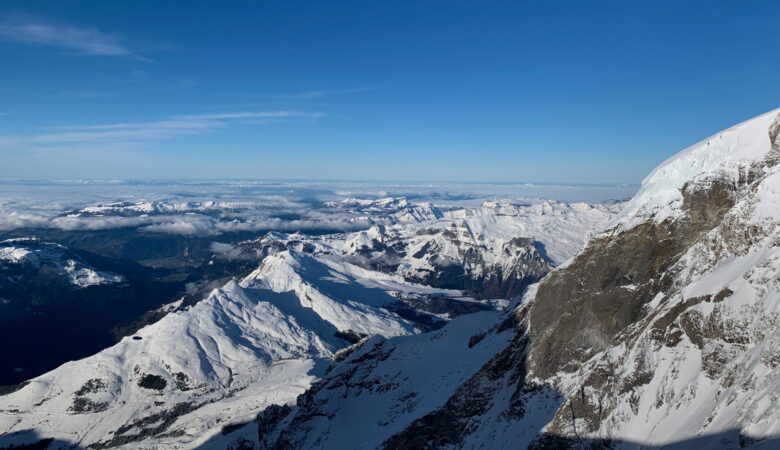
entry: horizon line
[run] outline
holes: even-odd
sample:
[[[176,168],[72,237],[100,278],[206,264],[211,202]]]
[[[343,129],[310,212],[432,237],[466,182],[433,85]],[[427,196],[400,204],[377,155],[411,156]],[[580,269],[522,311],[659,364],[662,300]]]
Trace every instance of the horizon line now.
[[[259,182],[303,182],[336,183],[340,182],[374,184],[392,183],[403,184],[435,184],[439,183],[467,185],[475,184],[490,185],[516,185],[529,187],[540,186],[571,186],[594,187],[640,187],[641,183],[614,182],[596,183],[586,183],[555,181],[508,181],[504,180],[492,181],[481,180],[477,181],[449,180],[404,180],[382,179],[352,179],[330,178],[288,178],[220,177],[197,177],[187,178],[183,177],[161,178],[154,177],[146,178],[95,178],[81,177],[57,179],[47,178],[22,178],[0,177],[0,183],[15,182],[72,183],[87,182],[107,184],[138,183],[152,183],[203,182],[210,182],[214,183],[246,181]]]

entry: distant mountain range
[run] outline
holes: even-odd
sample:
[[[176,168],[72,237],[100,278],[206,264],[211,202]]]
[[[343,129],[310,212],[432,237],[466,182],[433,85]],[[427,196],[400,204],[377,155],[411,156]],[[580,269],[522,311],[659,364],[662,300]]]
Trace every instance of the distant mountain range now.
[[[4,389],[0,399],[0,446],[31,445],[37,448],[425,449],[444,448],[776,448],[780,440],[780,175],[780,110],[775,110],[715,135],[679,153],[651,172],[632,201],[591,204],[538,200],[526,202],[484,202],[481,206],[459,207],[399,198],[348,198],[322,203],[321,208],[363,225],[347,232],[170,235],[147,252],[148,259],[121,260],[112,243],[132,248],[147,231],[81,237],[94,245],[77,251],[41,240],[17,239],[0,242],[3,307],[17,315],[47,313],[41,305],[84,304],[90,308],[119,299],[117,292],[150,281],[174,286],[175,295],[157,296],[144,314],[125,312],[126,336],[96,353]],[[95,206],[66,213],[64,217],[144,217],[209,211],[217,205],[194,202],[178,204],[132,202]],[[59,294],[93,292],[98,296]]]
[[[488,203],[477,209],[440,208],[395,198],[328,204],[327,208],[348,208],[376,224],[363,231],[326,235],[268,233],[259,238],[231,243],[213,241],[194,266],[180,273],[187,274],[181,299],[160,302],[140,321],[154,322],[94,356],[66,364],[53,371],[12,388],[0,400],[14,419],[13,430],[46,430],[53,414],[58,416],[57,437],[97,448],[153,442],[156,446],[196,445],[230,424],[248,422],[266,405],[290,403],[307,389],[347,347],[377,335],[389,337],[438,330],[455,316],[506,308],[510,300],[581,246],[592,228],[614,216],[620,204],[591,205],[544,201],[521,205]],[[119,269],[112,275],[103,269],[91,268],[122,290],[132,277]],[[126,204],[88,209],[101,214],[127,216],[139,205]],[[68,250],[60,245],[16,239],[14,252],[30,252],[33,245]],[[170,207],[143,205],[139,208],[151,215]],[[165,268],[151,269],[158,279],[170,278]],[[198,293],[207,291],[218,285],[203,301]],[[97,251],[112,242],[104,236]],[[27,440],[29,432],[8,435]]]

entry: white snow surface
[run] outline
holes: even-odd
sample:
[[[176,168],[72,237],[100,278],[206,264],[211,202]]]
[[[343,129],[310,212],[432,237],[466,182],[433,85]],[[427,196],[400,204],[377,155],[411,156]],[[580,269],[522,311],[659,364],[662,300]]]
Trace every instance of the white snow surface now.
[[[497,264],[505,259],[504,248],[514,238],[530,238],[543,244],[547,255],[556,264],[562,263],[579,251],[591,235],[607,224],[623,207],[624,203],[589,204],[585,203],[568,203],[551,200],[539,200],[529,204],[520,204],[489,202],[475,208],[455,208],[427,215],[427,204],[420,209],[417,204],[413,204],[399,213],[405,218],[411,215],[421,219],[409,220],[404,219],[385,226],[374,226],[365,231],[309,238],[297,235],[295,239],[302,239],[323,246],[336,253],[349,254],[362,247],[370,247],[374,241],[383,242],[402,241],[412,254],[432,240],[436,241],[437,256],[457,259],[457,241],[479,247],[489,263]],[[416,260],[408,254],[403,263],[410,270],[425,262]],[[458,234],[456,239],[444,239],[439,233],[449,229]],[[405,199],[395,199],[394,205],[403,200],[406,206]],[[373,202],[363,202],[361,204],[375,206]],[[383,199],[382,204],[391,203]]]
[[[310,433],[301,433],[304,438],[302,442],[298,442],[296,448],[339,449],[378,449],[387,438],[409,426],[413,420],[442,407],[462,384],[507,345],[513,334],[509,329],[502,333],[492,333],[487,330],[498,320],[498,312],[484,312],[456,318],[445,327],[435,332],[387,340],[379,338],[369,340],[329,373],[323,385],[318,386],[313,398],[314,403],[323,405],[324,409],[317,411],[329,417],[305,423],[313,428]],[[487,337],[473,346],[469,346],[470,338],[483,332]],[[355,361],[370,360],[365,367]]]
[[[671,157],[657,167],[644,179],[638,192],[613,221],[627,228],[639,223],[650,217],[659,222],[676,214],[682,201],[681,189],[688,182],[714,174],[721,174],[735,179],[752,164],[762,159],[772,150],[768,130],[780,112],[778,108],[729,128],[687,148]]]
[[[257,270],[239,282],[231,282],[188,310],[173,313],[94,356],[68,363],[31,381],[19,390],[0,398],[0,443],[32,440],[26,430],[36,430],[37,434],[80,445],[98,444],[116,438],[130,438],[152,423],[159,426],[159,420],[138,421],[156,414],[169,413],[177,407],[184,413],[169,425],[174,436],[159,435],[143,444],[163,448],[193,447],[213,436],[226,423],[248,421],[267,405],[290,403],[320,374],[333,354],[348,344],[333,335],[338,331],[351,331],[373,335],[395,336],[417,332],[411,323],[381,307],[396,300],[389,292],[459,296],[461,292],[434,289],[405,282],[399,277],[365,270],[354,266],[296,253],[284,252],[269,257]],[[140,387],[139,383],[148,374],[166,381],[161,390]],[[131,441],[125,445],[132,449],[140,443]]]
[[[88,265],[68,249],[60,244],[40,242],[36,239],[17,238],[0,241],[0,274],[6,270],[19,269],[33,271],[45,265],[54,269],[63,276],[73,285],[81,288],[98,285],[123,282],[124,278],[119,275],[104,271],[100,271]]]

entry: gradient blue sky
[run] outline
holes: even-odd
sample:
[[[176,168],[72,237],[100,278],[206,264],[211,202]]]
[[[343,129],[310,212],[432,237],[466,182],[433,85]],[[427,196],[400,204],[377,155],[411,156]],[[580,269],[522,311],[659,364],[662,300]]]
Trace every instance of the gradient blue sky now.
[[[780,106],[780,1],[550,1],[540,2],[388,1],[267,1],[195,2],[33,1],[0,1],[0,178],[179,178],[206,177],[558,182],[581,183],[638,183],[659,161],[725,127]]]

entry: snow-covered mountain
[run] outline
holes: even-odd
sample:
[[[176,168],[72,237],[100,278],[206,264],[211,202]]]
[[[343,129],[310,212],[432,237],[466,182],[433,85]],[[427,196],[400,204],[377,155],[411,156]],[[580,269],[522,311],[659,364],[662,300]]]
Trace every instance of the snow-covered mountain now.
[[[450,209],[433,217],[421,216],[410,221],[391,220],[364,231],[320,236],[276,233],[238,244],[214,244],[214,266],[231,261],[256,261],[258,268],[238,281],[232,281],[193,306],[166,308],[166,317],[94,356],[69,363],[0,395],[0,444],[32,442],[43,438],[57,439],[54,444],[89,446],[93,448],[152,446],[160,448],[191,448],[221,435],[220,431],[251,420],[268,406],[290,404],[323,374],[332,360],[347,357],[344,349],[355,343],[439,329],[451,318],[461,314],[506,307],[507,299],[544,275],[556,263],[570,256],[585,240],[590,230],[614,216],[620,206],[545,202],[534,205],[487,204],[475,209]],[[401,198],[390,201],[402,210],[418,206]],[[486,300],[470,299],[467,294],[478,294]]]
[[[376,223],[389,224],[409,223],[434,220],[443,218],[452,207],[437,206],[427,202],[410,201],[404,197],[386,197],[375,199],[349,198],[338,201],[326,201],[323,206],[331,209],[348,213],[354,217],[368,219]]]
[[[489,201],[477,208],[439,207],[398,198],[340,201],[325,206],[374,223],[368,230],[319,236],[275,233],[237,244],[213,244],[214,263],[235,260],[257,263],[257,270],[212,292],[207,298],[186,309],[174,308],[164,318],[91,357],[69,363],[0,394],[0,446],[38,442],[39,447],[214,448],[234,447],[271,449],[542,448],[774,448],[780,445],[780,134],[780,110],[775,110],[712,136],[664,162],[645,179],[639,192],[628,204],[587,205],[547,201],[522,204]],[[49,260],[13,240],[2,247],[5,267]],[[525,292],[505,309],[506,303],[465,297],[510,297]]]
[[[714,448],[777,448],[780,441],[780,163],[780,110],[775,110],[708,138],[665,162],[646,178],[639,193],[609,227],[591,239],[580,253],[528,290],[522,301],[509,310],[459,318],[436,332],[393,339],[376,338],[357,345],[290,408],[273,410],[259,416],[258,448],[387,448]]]
[[[150,215],[184,213],[193,212],[215,212],[245,209],[254,205],[246,202],[217,202],[213,201],[199,202],[178,202],[156,201],[137,201],[135,202],[117,202],[86,207],[65,213],[64,215],[73,217],[84,216],[112,216],[110,215],[130,217],[141,215]]]
[[[638,441],[656,445],[713,435],[712,446],[743,446],[780,436],[780,374],[777,357],[780,290],[780,110],[775,110],[722,132],[687,149],[661,165],[646,178],[640,191],[608,231],[591,242],[569,267],[542,283],[531,310],[532,367],[537,377],[548,377],[556,387],[570,396],[577,421],[565,420],[561,411],[548,429],[553,434]],[[597,263],[586,284],[577,287],[577,298],[563,299],[572,287],[571,278],[589,265]],[[581,318],[594,318],[588,326],[576,328],[581,319],[559,315],[564,310],[579,309]],[[578,330],[563,339],[552,334],[563,327]],[[564,359],[578,353],[573,365]],[[554,359],[540,356],[549,353],[559,355]],[[545,323],[549,333],[534,323]],[[584,392],[577,401],[576,391]],[[597,375],[612,371],[609,377]],[[606,315],[602,308],[611,305]]]
[[[398,222],[392,221],[385,225],[375,225],[365,231],[319,236],[271,233],[260,239],[239,244],[223,251],[231,258],[254,258],[260,260],[269,254],[286,249],[297,249],[319,254],[330,255],[366,268],[400,275],[409,281],[445,288],[459,289],[480,297],[511,298],[521,293],[530,284],[542,277],[553,267],[569,258],[583,246],[592,230],[607,222],[621,209],[622,203],[598,204],[572,204],[544,200],[528,205],[503,204],[491,202],[474,209],[459,208],[441,211],[430,217]],[[390,217],[400,213],[395,209],[399,204],[405,217],[410,209],[417,211],[418,206],[403,199],[386,199],[379,201],[363,201],[358,204],[367,209],[393,207]]]
[[[400,277],[373,272],[345,263],[287,251],[266,258],[259,268],[239,282],[230,282],[190,309],[173,313],[92,357],[70,363],[33,380],[0,399],[0,426],[7,439],[26,439],[26,430],[93,448],[113,447],[153,438],[156,445],[195,444],[231,422],[247,421],[267,405],[288,403],[307,388],[339,350],[369,335],[393,336],[413,333],[443,319],[414,310],[401,299],[405,297],[424,299],[437,296],[460,296],[460,292],[430,288],[404,282]]]
[[[120,275],[98,270],[88,264],[64,246],[53,243],[42,242],[34,238],[12,239],[0,241],[0,286],[10,289],[18,289],[18,285],[43,276],[58,277],[70,284],[77,287],[84,287],[121,282],[123,279]]]

